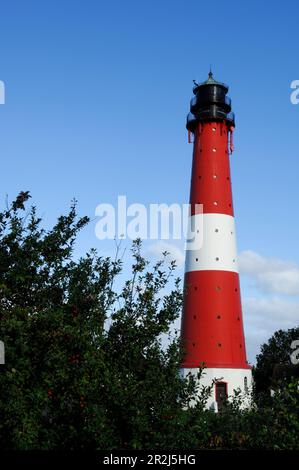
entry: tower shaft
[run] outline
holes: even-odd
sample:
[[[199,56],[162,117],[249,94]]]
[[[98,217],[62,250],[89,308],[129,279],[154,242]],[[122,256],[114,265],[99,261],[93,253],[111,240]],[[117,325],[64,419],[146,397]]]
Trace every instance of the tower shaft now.
[[[203,228],[203,243],[193,250],[188,250],[186,254],[184,311],[182,321],[182,336],[186,352],[183,367],[199,367],[202,362],[207,367],[219,367],[248,368],[245,350],[236,245],[236,236],[232,196],[229,157],[229,136],[231,131],[225,122],[213,122],[200,123],[194,135],[194,146],[190,197],[191,217],[201,217]],[[203,215],[195,215],[196,204],[202,204],[203,210]]]

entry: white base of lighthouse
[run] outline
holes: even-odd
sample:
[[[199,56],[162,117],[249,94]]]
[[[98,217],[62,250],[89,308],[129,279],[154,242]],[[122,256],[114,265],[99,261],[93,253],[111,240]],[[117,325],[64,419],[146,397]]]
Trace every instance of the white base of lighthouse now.
[[[252,373],[251,369],[223,368],[207,368],[203,370],[200,380],[200,387],[204,387],[211,386],[214,379],[216,382],[213,386],[210,397],[208,399],[206,407],[217,412],[221,405],[221,392],[225,391],[228,400],[230,400],[234,397],[235,391],[240,391],[242,396],[242,408],[246,408],[250,406],[250,397],[252,389]],[[185,378],[189,373],[195,376],[199,373],[199,368],[185,368],[181,370],[181,375]]]

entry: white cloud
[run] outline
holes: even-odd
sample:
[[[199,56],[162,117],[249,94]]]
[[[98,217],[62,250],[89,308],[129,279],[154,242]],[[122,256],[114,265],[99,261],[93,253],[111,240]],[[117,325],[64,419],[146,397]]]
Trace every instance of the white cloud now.
[[[246,329],[254,334],[261,334],[265,333],[269,336],[270,332],[275,331],[278,329],[286,329],[294,327],[299,324],[299,302],[290,302],[286,300],[275,297],[271,298],[256,298],[252,297],[243,299],[243,306]]]
[[[164,242],[158,242],[151,245],[145,250],[145,256],[153,259],[158,260],[162,259],[162,253],[166,251],[169,253],[165,259],[169,262],[176,260],[176,264],[179,269],[184,266],[185,258],[184,252],[176,245]]]
[[[240,253],[239,258],[239,266],[241,274],[249,277],[253,282],[253,286],[256,290],[256,294],[251,297],[243,297],[243,308],[247,347],[249,360],[253,363],[257,353],[259,352],[261,344],[268,341],[275,331],[279,329],[285,330],[297,326],[299,322],[299,300],[294,297],[299,295],[299,267],[296,263],[278,258],[271,258],[265,257],[253,251],[249,250]]]
[[[255,356],[259,352],[261,344],[267,342],[274,332],[280,329],[286,330],[298,326],[299,320],[299,302],[292,302],[278,297],[260,298],[251,297],[249,298],[244,298],[242,303],[243,307],[244,321],[246,336],[246,341],[249,360],[250,362],[254,362]]]
[[[295,263],[277,258],[266,258],[253,251],[248,250],[240,253],[239,258],[239,263],[240,273],[247,275],[253,278],[256,287],[265,293],[283,294],[293,296],[299,295],[299,267]]]

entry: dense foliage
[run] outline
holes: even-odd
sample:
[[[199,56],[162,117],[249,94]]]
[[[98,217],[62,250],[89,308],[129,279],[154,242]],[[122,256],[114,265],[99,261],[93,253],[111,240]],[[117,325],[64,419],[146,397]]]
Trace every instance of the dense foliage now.
[[[66,216],[61,216],[51,230],[44,230],[33,206],[27,213],[24,206],[31,195],[23,191],[15,201],[0,214],[0,338],[6,345],[6,363],[0,367],[0,437],[2,449],[163,449],[242,448],[297,448],[299,406],[297,384],[292,382],[279,389],[269,404],[240,411],[237,398],[222,414],[215,414],[203,409],[209,389],[199,391],[195,380],[182,380],[178,373],[181,353],[177,336],[169,333],[172,323],[180,315],[182,300],[179,280],[174,279],[175,264],[167,265],[162,261],[151,267],[141,255],[140,242],[136,241],[133,246],[132,276],[118,293],[113,285],[122,267],[118,255],[115,260],[101,257],[93,250],[78,260],[73,260],[73,250],[78,233],[88,222],[87,218],[77,218],[75,203]],[[161,338],[162,334],[170,336],[167,347]],[[173,288],[167,290],[171,278]]]
[[[256,366],[254,369],[255,389],[257,394],[269,394],[269,390],[272,388],[276,388],[276,382],[281,380],[288,379],[292,377],[299,377],[299,365],[293,364],[291,358],[295,351],[292,347],[292,343],[299,340],[299,326],[285,331],[281,330],[276,331],[266,344],[261,345],[261,351],[257,358]]]

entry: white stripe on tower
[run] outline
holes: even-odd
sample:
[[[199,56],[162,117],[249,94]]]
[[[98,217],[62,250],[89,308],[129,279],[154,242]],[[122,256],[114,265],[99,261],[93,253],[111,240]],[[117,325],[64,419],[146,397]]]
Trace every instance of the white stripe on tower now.
[[[199,214],[191,216],[190,227],[196,227],[192,249],[187,249],[186,256],[185,272],[208,270],[229,271],[238,273],[237,253],[236,244],[235,226],[234,217],[226,214],[214,213],[209,213],[205,214]]]

